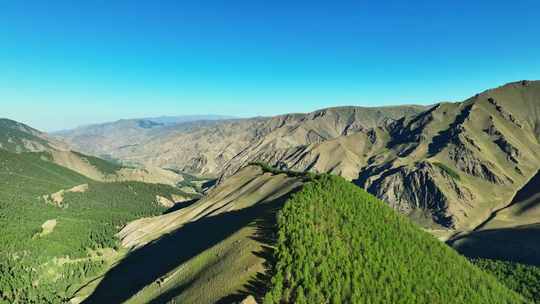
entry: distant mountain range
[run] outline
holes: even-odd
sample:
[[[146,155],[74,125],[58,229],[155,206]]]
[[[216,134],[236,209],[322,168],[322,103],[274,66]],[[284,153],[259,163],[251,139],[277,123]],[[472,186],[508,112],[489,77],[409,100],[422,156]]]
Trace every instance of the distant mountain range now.
[[[305,114],[294,114],[246,119],[207,121],[196,121],[155,128],[146,128],[133,121],[65,132],[58,137],[79,150],[96,155],[107,156],[129,162],[171,168],[195,174],[225,178],[251,162],[264,162],[282,169],[335,173],[354,182],[444,238],[475,228],[489,218],[493,212],[507,205],[515,192],[535,174],[540,167],[540,159],[536,152],[540,147],[540,81],[521,81],[488,90],[459,103],[442,103],[432,106],[406,106],[371,108],[357,107],[342,107],[325,109]]]
[[[130,168],[72,151],[43,133],[25,125],[8,119],[0,119],[0,303],[20,303],[29,304],[52,303],[69,303],[74,293],[110,268],[110,262],[121,257],[123,253],[119,249],[115,235],[119,228],[131,221],[142,217],[162,214],[178,203],[198,198],[197,194],[183,192],[176,184],[184,181],[184,176],[159,168]]]
[[[372,128],[378,124],[399,118],[405,115],[421,112],[426,107],[420,106],[399,106],[378,108],[350,107],[331,108],[305,114],[290,114],[272,117],[259,117],[246,119],[198,120],[172,124],[158,124],[153,120],[121,120],[116,122],[89,126],[59,133],[55,133],[56,137],[69,143],[74,149],[98,156],[105,156],[135,163],[178,169],[189,173],[218,176],[233,158],[243,151],[257,150],[263,141],[269,142],[261,149],[269,152],[311,144],[355,132],[360,129]]]
[[[146,128],[161,127],[165,126],[197,121],[208,121],[232,119],[237,118],[233,116],[219,115],[183,115],[181,116],[170,116],[148,117],[144,118],[122,119],[112,122],[83,125],[75,128],[51,132],[53,135],[57,134],[61,135],[65,134],[69,134],[77,130],[85,132],[91,132],[91,130],[98,130],[102,128],[120,128],[132,125],[137,125],[142,128]]]
[[[296,234],[283,233],[291,229],[310,236],[304,240],[327,244],[318,248],[332,253],[324,267],[336,267],[352,241],[362,239],[357,248],[370,248],[370,264],[363,268],[372,279],[365,287],[369,290],[386,283],[373,268],[392,276],[410,275],[425,287],[409,297],[428,304],[439,291],[484,303],[521,301],[521,295],[535,300],[535,281],[524,282],[540,271],[518,266],[519,289],[512,281],[505,287],[403,218],[380,206],[381,202],[357,188],[363,188],[469,258],[491,258],[540,266],[540,210],[540,81],[519,81],[480,93],[462,102],[437,104],[432,106],[360,107],[336,107],[305,113],[243,119],[223,117],[167,118],[133,119],[82,127],[49,135],[9,119],[0,119],[0,174],[4,175],[0,204],[2,236],[0,268],[16,274],[31,266],[37,271],[23,283],[16,275],[0,281],[0,300],[31,301],[35,298],[27,282],[36,282],[39,295],[80,303],[160,302],[205,303],[262,300],[261,290],[272,287],[265,303],[279,303],[283,298],[292,299],[290,285],[281,285],[279,277],[270,281],[265,270],[276,266],[285,276],[306,277],[313,270],[317,282],[331,286],[330,273],[321,274],[314,261],[304,261],[303,268],[287,269],[288,255],[271,256],[276,239],[309,256]],[[422,256],[427,262],[418,264],[418,272],[432,273],[442,259],[447,262],[438,277],[451,276],[465,289],[444,282],[434,285],[406,269],[412,256]],[[76,269],[84,269],[76,279],[60,255],[76,254],[60,245],[62,236],[77,246]],[[285,203],[289,214],[277,227],[274,220]],[[17,259],[25,249],[34,255],[24,264]],[[217,179],[213,188],[201,187],[207,180],[202,175]],[[316,300],[320,295],[293,291],[297,295]],[[396,296],[374,293],[375,302]],[[295,219],[309,225],[291,223],[285,228],[282,222]],[[384,264],[390,256],[400,267]],[[479,262],[490,267],[515,267],[496,264]],[[41,257],[38,253],[45,247],[49,255]],[[93,220],[91,226],[84,225],[87,216]],[[184,187],[200,192],[188,195]],[[67,222],[74,226],[67,231],[62,228]],[[49,273],[65,279],[50,280]],[[345,178],[327,177],[325,172]],[[281,266],[271,265],[279,257]],[[525,285],[534,293],[522,292]],[[406,243],[399,233],[407,233]],[[199,201],[186,201],[204,195]],[[25,242],[14,245],[19,237]],[[343,287],[344,295],[352,291]]]
[[[23,124],[9,119],[0,119],[0,149],[15,153],[42,152],[51,162],[79,173],[94,180],[107,182],[116,181],[141,181],[153,183],[159,183],[171,185],[175,185],[184,180],[183,176],[172,171],[150,166],[125,166],[71,150],[69,146],[61,141],[54,139],[54,137]]]

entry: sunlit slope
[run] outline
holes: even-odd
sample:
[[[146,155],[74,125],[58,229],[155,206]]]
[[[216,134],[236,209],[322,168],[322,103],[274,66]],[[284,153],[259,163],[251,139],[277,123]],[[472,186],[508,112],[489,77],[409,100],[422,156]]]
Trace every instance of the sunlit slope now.
[[[368,129],[403,116],[421,112],[426,107],[412,106],[378,107],[359,107],[349,106],[323,109],[309,113],[294,113],[270,117],[261,117],[209,122],[194,122],[162,127],[158,126],[149,126],[143,129],[133,121],[126,121],[103,125],[103,129],[97,126],[64,132],[61,136],[79,150],[96,155],[105,154],[124,160],[155,166],[173,168],[196,174],[211,175],[232,174],[253,160],[269,157],[277,161],[287,149],[319,142],[348,134],[352,134],[364,129]]]
[[[278,241],[275,255],[277,259],[269,291],[265,294],[263,303],[430,303],[524,303],[522,298],[502,285],[493,277],[479,270],[450,248],[419,228],[410,221],[390,208],[383,202],[343,179],[335,176],[323,175],[305,186],[287,201],[278,218]]]
[[[418,208],[428,210],[436,223],[460,231],[473,229],[490,217],[492,212],[507,205],[511,201],[513,194],[529,180],[540,167],[540,159],[536,151],[540,148],[537,126],[540,120],[537,114],[540,108],[540,82],[517,82],[484,92],[459,104],[441,104],[431,110],[412,118],[400,121],[389,130],[392,138],[387,146],[391,154],[368,165],[360,174],[359,183],[369,191],[403,212],[407,213]]]
[[[0,149],[0,270],[2,274],[0,281],[0,303],[61,303],[66,300],[86,281],[107,268],[117,254],[118,242],[115,236],[119,229],[129,221],[142,217],[163,213],[167,209],[156,202],[156,196],[172,197],[183,193],[169,186],[134,182],[114,183],[103,183],[94,181],[75,172],[50,162],[50,155],[46,153],[13,153]]]
[[[494,278],[471,265],[466,259],[363,190],[337,176],[309,176],[266,173],[257,166],[249,166],[227,179],[212,191],[207,198],[170,214],[135,221],[126,226],[119,235],[127,248],[133,248],[131,254],[108,273],[85,303],[208,303],[240,301],[250,295],[255,296],[260,303],[325,303],[397,303],[401,301],[415,303],[523,303],[521,297],[503,286]],[[277,252],[273,251],[276,228],[278,233]],[[273,220],[279,211],[279,226]]]
[[[283,169],[337,174],[353,181],[399,211],[410,216],[442,238],[450,238],[456,234],[472,230],[489,218],[493,212],[508,205],[513,195],[540,169],[540,157],[536,151],[540,150],[540,81],[518,81],[485,91],[459,103],[443,103],[429,107],[416,107],[412,106],[375,108],[345,107],[325,109],[305,114],[291,114],[273,117],[225,121],[210,125],[168,129],[163,133],[135,146],[122,148],[115,152],[117,157],[156,165],[169,166],[188,171],[219,174],[223,180],[247,164],[259,161]]]
[[[279,209],[290,193],[295,191],[303,184],[304,178],[279,174],[265,173],[259,166],[248,166],[209,192],[208,196],[193,204],[177,211],[165,215],[138,220],[127,225],[119,234],[123,245],[134,250],[121,262],[106,275],[94,292],[84,303],[147,303],[153,301],[160,303],[175,299],[177,303],[213,303],[225,297],[239,298],[250,293],[248,282],[264,271],[266,231],[275,218],[275,211]]]
[[[388,123],[358,130],[349,134],[309,144],[276,150],[256,146],[251,148],[259,151],[255,158],[273,166],[300,171],[328,172],[342,176],[352,181],[384,201],[400,212],[408,215],[443,238],[449,237],[457,232],[472,230],[489,218],[493,212],[508,205],[514,193],[522,187],[540,168],[540,157],[536,151],[540,151],[540,81],[520,81],[482,92],[460,103],[441,103],[415,115],[410,115]],[[254,153],[246,151],[236,157],[247,155]],[[243,161],[253,160],[248,157]]]

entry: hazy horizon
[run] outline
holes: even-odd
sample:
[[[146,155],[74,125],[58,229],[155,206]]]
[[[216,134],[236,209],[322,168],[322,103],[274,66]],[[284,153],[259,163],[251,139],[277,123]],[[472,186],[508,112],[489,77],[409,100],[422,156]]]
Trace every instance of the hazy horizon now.
[[[69,129],[82,125],[142,117],[213,114],[239,117],[270,116],[293,112],[305,112],[341,105],[380,106],[407,104],[430,104],[442,101],[460,101],[486,89],[522,79],[540,79],[540,40],[540,21],[537,15],[540,3],[533,1],[517,1],[510,4],[484,1],[443,3],[418,1],[374,3],[366,1],[340,1],[336,3],[239,1],[234,3],[215,1],[184,3],[166,0],[149,2],[116,1],[112,2],[93,1],[77,2],[65,1],[34,3],[12,2],[3,4],[0,14],[0,99],[2,103],[2,116],[23,122],[45,131]]]

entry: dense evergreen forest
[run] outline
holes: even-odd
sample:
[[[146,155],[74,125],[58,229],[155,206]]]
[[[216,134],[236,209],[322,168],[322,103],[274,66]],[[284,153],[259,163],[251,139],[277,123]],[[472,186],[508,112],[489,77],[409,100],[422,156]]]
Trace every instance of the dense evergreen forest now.
[[[527,265],[508,261],[502,261],[487,259],[474,259],[473,263],[477,266],[485,271],[494,275],[501,282],[509,288],[519,293],[535,303],[540,303],[540,267],[531,265]]]
[[[56,165],[48,161],[49,157],[44,153],[29,153],[15,154],[0,149],[0,274],[0,303],[64,303],[82,282],[103,271],[108,265],[118,246],[117,240],[114,236],[126,222],[142,217],[162,214],[166,209],[155,202],[157,195],[184,194],[169,186],[135,182],[107,183],[96,182],[67,169]],[[87,185],[87,190],[80,192],[64,192],[62,204],[57,204],[43,197],[59,191],[68,189],[82,184]]]
[[[310,174],[280,170],[259,164],[264,171],[305,177],[306,184],[301,191],[293,195],[278,214],[277,239],[274,265],[270,272],[271,280],[263,300],[265,304],[276,303],[526,303],[529,300],[539,304],[540,288],[536,285],[540,278],[540,268],[513,263],[488,260],[474,260],[470,262],[365,191],[337,176]],[[154,201],[157,195],[185,194],[174,187],[136,182],[104,183],[93,181],[77,173],[52,163],[47,153],[13,153],[0,149],[0,274],[0,303],[65,303],[84,283],[101,274],[121,255],[115,234],[128,222],[138,218],[162,214],[166,209]],[[64,189],[61,204],[52,200],[50,195]],[[86,184],[84,191],[72,192],[65,190]],[[112,173],[114,166],[102,162],[99,167],[108,166]]]
[[[428,303],[520,303],[526,302],[521,296],[507,288],[490,275],[471,264],[468,260],[413,224],[410,220],[400,215],[385,204],[358,187],[337,176],[322,175],[307,184],[285,204],[278,216],[278,233],[275,253],[276,263],[271,272],[272,277],[269,289],[264,298],[264,303]]]

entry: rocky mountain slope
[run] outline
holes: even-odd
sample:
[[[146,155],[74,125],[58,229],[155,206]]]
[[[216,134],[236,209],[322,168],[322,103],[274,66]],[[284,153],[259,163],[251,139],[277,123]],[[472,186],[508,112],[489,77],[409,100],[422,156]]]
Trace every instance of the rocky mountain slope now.
[[[439,105],[414,117],[405,118],[389,126],[386,133],[391,137],[385,146],[388,151],[378,151],[360,172],[356,182],[401,211],[409,213],[416,209],[429,210],[430,215],[436,223],[445,227],[466,230],[472,229],[487,219],[493,212],[509,203],[513,194],[533,176],[540,166],[540,159],[535,152],[540,148],[538,128],[540,121],[540,82],[524,82],[510,84],[479,94],[461,103]]]
[[[100,129],[83,129],[57,134],[62,138],[82,152],[98,155],[105,155],[125,161],[160,167],[168,167],[201,175],[219,175],[223,173],[223,167],[227,165],[229,174],[242,167],[247,159],[253,159],[262,154],[279,155],[288,149],[320,142],[348,134],[352,134],[401,117],[423,111],[423,106],[399,106],[378,108],[346,107],[325,109],[305,114],[291,114],[273,117],[264,117],[219,121],[202,121],[177,124],[172,126],[143,128],[132,125],[139,123],[134,121],[111,125]]]
[[[486,91],[460,103],[441,103],[416,115],[406,116],[400,119],[327,140],[277,151],[256,146],[234,157],[225,167],[224,174],[228,174],[247,162],[262,161],[278,167],[302,171],[328,172],[344,176],[414,219],[443,237],[449,237],[454,233],[472,230],[490,217],[493,212],[509,204],[513,195],[540,169],[540,158],[536,152],[540,149],[540,81],[521,81]]]
[[[92,155],[100,157],[113,157],[116,150],[135,146],[143,143],[151,138],[158,137],[172,130],[180,130],[211,125],[220,120],[232,119],[232,117],[215,115],[196,115],[192,116],[183,116],[171,117],[167,116],[151,118],[129,119],[124,119],[113,122],[83,126],[70,130],[65,130],[52,133],[53,136],[69,142],[73,149]]]
[[[306,114],[293,114],[267,118],[225,121],[208,126],[176,127],[136,145],[114,149],[113,156],[122,159],[203,174],[219,175],[221,182],[251,162],[264,162],[279,168],[301,171],[327,172],[340,175],[352,181],[445,239],[473,230],[491,217],[492,213],[508,205],[514,195],[540,168],[540,157],[536,152],[540,147],[540,81],[521,81],[488,90],[459,103],[443,103],[427,108],[410,106],[383,108],[369,108],[347,107],[326,109]]]

